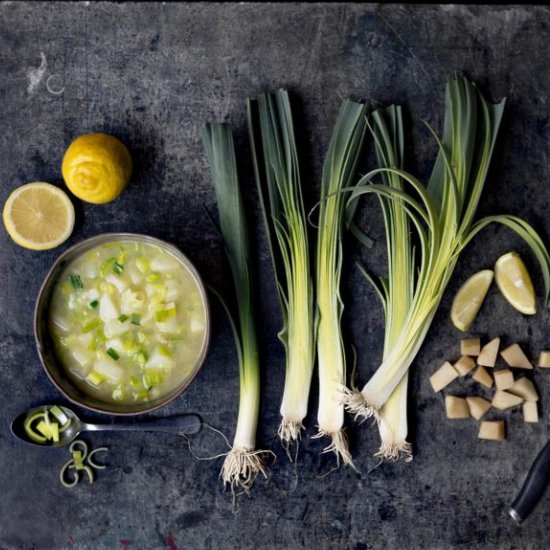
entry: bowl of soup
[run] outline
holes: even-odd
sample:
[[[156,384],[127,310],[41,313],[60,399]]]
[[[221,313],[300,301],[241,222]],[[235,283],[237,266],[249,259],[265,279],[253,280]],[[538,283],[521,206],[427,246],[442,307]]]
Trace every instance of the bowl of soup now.
[[[53,265],[42,286],[36,303],[34,324],[37,349],[43,366],[52,383],[73,403],[100,412],[118,415],[134,415],[158,409],[178,397],[194,379],[203,363],[209,343],[210,321],[206,291],[197,270],[185,255],[171,244],[149,236],[125,233],[99,235],[79,243],[61,255]]]

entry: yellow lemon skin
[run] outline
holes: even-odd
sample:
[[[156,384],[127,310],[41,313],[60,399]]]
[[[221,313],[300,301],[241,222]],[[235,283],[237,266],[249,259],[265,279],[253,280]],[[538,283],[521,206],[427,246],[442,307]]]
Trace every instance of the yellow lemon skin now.
[[[112,135],[95,133],[83,135],[74,140],[70,145],[65,154],[62,163],[62,175],[67,186],[72,193],[83,201],[96,204],[104,204],[116,199],[122,192],[129,182],[132,171],[132,162],[130,154],[125,145]]]

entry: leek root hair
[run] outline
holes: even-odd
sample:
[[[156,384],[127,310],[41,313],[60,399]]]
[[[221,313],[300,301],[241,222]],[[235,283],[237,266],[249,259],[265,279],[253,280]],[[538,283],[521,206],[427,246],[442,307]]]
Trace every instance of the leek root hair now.
[[[394,462],[403,459],[407,462],[412,461],[412,447],[410,443],[406,441],[403,441],[399,443],[382,442],[379,450],[374,456],[383,460]]]
[[[356,471],[357,471],[352,458],[349,448],[347,437],[343,428],[336,432],[330,433],[321,430],[313,437],[316,438],[327,437],[331,439],[331,443],[326,447],[324,448],[323,453],[328,453],[332,452],[336,457],[337,463],[337,467],[339,467],[341,462],[352,467]]]
[[[379,422],[379,414],[377,409],[373,406],[368,404],[360,391],[346,389],[344,393],[344,403],[348,412],[353,416],[355,420],[365,420],[372,418]]]
[[[258,475],[262,475],[266,480],[270,471],[265,462],[267,455],[274,454],[271,451],[253,450],[235,447],[226,455],[220,474],[220,476],[225,486],[229,485],[232,491],[238,488],[240,488],[247,492],[251,489]]]
[[[282,418],[278,431],[278,435],[283,445],[287,451],[290,444],[298,442],[301,438],[301,432],[304,428],[302,421],[297,421],[286,418]]]

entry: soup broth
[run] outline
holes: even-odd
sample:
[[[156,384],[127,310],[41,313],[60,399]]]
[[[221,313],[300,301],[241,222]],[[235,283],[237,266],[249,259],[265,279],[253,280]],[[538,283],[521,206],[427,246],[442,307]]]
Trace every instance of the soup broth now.
[[[187,267],[168,251],[148,243],[121,240],[114,243],[102,244],[84,253],[65,268],[53,290],[49,312],[49,326],[58,357],[71,381],[87,394],[107,403],[139,403],[161,398],[182,384],[192,375],[205,344],[206,334],[206,308],[199,285]]]

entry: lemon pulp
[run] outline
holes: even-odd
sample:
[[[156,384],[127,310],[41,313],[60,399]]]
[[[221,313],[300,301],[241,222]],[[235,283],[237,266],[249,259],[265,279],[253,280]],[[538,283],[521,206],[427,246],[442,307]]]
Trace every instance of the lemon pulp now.
[[[507,301],[517,310],[526,315],[531,315],[536,313],[535,295],[532,282],[526,267],[520,256],[515,252],[509,252],[498,259],[495,265],[495,280],[499,289]]]
[[[44,250],[54,248],[63,242],[71,235],[74,225],[75,215],[73,205],[64,191],[48,183],[42,182],[34,182],[22,186],[14,190],[7,199],[3,211],[3,222],[11,238],[18,244],[23,247],[34,250]]]
[[[453,301],[451,309],[451,321],[456,328],[464,332],[469,329],[476,317],[486,296],[494,276],[493,270],[482,270],[469,278],[460,288],[457,292]]]

